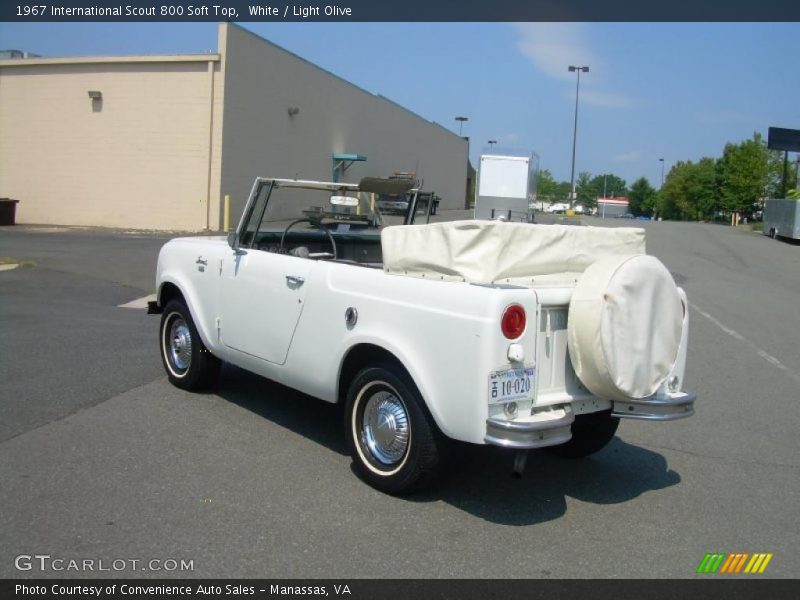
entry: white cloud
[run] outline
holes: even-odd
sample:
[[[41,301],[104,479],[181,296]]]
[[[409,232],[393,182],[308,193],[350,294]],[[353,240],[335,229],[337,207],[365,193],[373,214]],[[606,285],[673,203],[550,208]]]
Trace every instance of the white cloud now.
[[[574,81],[575,75],[567,70],[568,65],[598,65],[598,58],[588,48],[586,41],[585,26],[578,23],[524,23],[515,26],[520,35],[517,46],[520,52],[526,57],[540,70],[550,76],[564,80]]]
[[[629,162],[634,161],[640,158],[640,152],[635,150],[629,152],[616,155],[612,158],[612,162]]]
[[[601,73],[605,72],[604,62],[601,56],[590,47],[589,38],[585,25],[578,23],[527,23],[514,25],[519,37],[517,48],[538,70],[551,77],[574,84],[576,75],[568,70],[568,65],[589,65],[592,70],[581,78],[581,88],[580,97],[581,103],[599,107],[620,108],[632,106],[634,102],[631,98],[618,92],[604,91],[598,88],[603,82]],[[574,101],[574,85],[566,92]]]

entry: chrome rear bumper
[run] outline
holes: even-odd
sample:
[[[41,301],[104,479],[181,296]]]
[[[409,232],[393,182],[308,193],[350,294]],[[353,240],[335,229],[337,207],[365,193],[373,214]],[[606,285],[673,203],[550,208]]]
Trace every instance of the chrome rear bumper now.
[[[569,404],[553,407],[565,411],[563,416],[552,418],[541,418],[541,414],[522,419],[508,420],[489,418],[486,422],[486,434],[484,438],[485,443],[512,449],[532,449],[558,445],[568,442],[572,436],[571,427],[575,419],[574,413]],[[615,417],[659,421],[669,421],[688,417],[694,414],[694,404],[697,394],[686,392],[680,392],[634,401],[613,401],[611,415]]]
[[[665,396],[633,401],[613,401],[612,417],[660,421],[674,420],[688,417],[694,414],[694,404],[697,394],[689,392],[677,392]]]
[[[574,421],[574,414],[568,407],[564,416],[558,418],[545,420],[521,420],[509,421],[493,418],[486,419],[486,435],[484,439],[485,443],[513,449],[532,449],[562,444],[572,439],[571,426]]]

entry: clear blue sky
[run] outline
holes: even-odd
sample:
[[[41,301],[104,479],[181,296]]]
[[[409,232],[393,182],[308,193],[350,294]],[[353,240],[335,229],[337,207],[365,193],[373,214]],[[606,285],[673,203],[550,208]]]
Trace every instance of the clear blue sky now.
[[[740,141],[772,125],[800,129],[800,62],[797,50],[800,24],[603,24],[487,24],[477,23],[407,24],[248,23],[243,26],[371,92],[379,93],[427,118],[457,131],[456,115],[468,116],[463,133],[471,137],[472,163],[490,138],[502,145],[535,150],[557,179],[569,180],[576,76],[567,72],[568,63],[590,64],[591,72],[582,76],[576,171],[614,172],[630,182],[644,175],[656,186],[660,183],[659,157],[666,158],[667,170],[674,161],[719,156],[726,141]],[[216,24],[110,24],[4,23],[0,25],[0,47],[26,50],[48,56],[65,55],[197,52],[216,50]]]

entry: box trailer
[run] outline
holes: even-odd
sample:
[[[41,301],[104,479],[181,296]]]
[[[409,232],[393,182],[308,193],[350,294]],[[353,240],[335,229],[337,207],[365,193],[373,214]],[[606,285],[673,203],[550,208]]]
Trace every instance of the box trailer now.
[[[783,237],[798,240],[800,240],[800,200],[792,199],[769,199],[765,202],[763,214],[763,233],[773,238],[778,237]]]
[[[538,170],[538,154],[525,153],[483,154],[480,159],[476,190],[474,218],[482,219],[533,222],[533,207],[536,201],[536,181]]]

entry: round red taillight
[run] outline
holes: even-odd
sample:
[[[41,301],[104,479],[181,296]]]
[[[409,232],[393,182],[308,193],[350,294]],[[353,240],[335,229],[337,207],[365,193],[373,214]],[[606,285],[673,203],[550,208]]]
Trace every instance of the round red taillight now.
[[[524,331],[526,326],[526,314],[524,308],[516,303],[507,307],[503,314],[501,322],[501,328],[505,337],[509,339],[516,339],[520,337]]]

